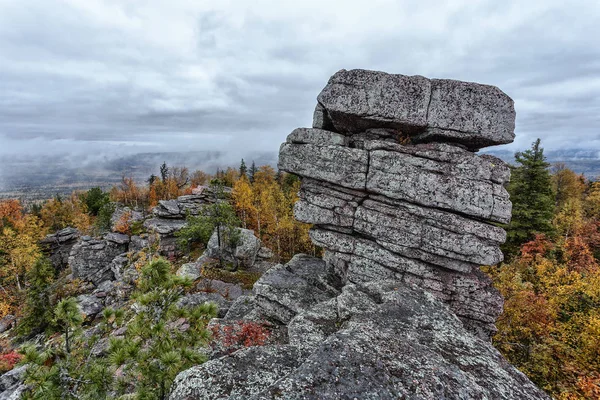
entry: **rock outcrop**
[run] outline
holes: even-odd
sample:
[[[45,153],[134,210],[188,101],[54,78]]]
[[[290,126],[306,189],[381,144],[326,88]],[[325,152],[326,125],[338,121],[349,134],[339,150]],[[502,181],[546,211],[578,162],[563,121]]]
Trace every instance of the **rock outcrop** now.
[[[95,285],[101,284],[101,282],[114,279],[114,274],[111,264],[116,257],[127,252],[128,246],[130,239],[127,235],[116,233],[108,233],[101,239],[95,239],[88,236],[83,236],[80,241],[73,246],[69,257],[69,265],[71,266],[73,277],[91,282]]]
[[[80,236],[80,233],[76,228],[68,227],[53,234],[49,234],[39,242],[46,256],[49,258],[56,270],[62,270],[67,267],[70,253],[72,248],[77,242]]]
[[[219,200],[211,187],[201,187],[194,190],[195,194],[182,196],[179,197],[175,200],[160,200],[159,205],[152,210],[152,217],[144,221],[143,226],[150,232],[158,235],[158,241],[161,254],[169,258],[174,258],[178,251],[175,233],[186,226],[186,219],[188,215],[197,215],[203,207],[208,204],[212,204]],[[229,194],[231,190],[230,188],[225,188],[225,195]]]
[[[171,400],[218,399],[550,399],[502,357],[489,341],[504,301],[478,267],[499,263],[503,257],[499,247],[505,241],[505,232],[493,223],[510,221],[512,207],[503,185],[509,180],[509,169],[499,158],[475,155],[472,150],[512,141],[515,117],[512,99],[493,86],[359,70],[337,72],[319,96],[312,128],[295,129],[280,148],[279,169],[301,176],[302,183],[294,214],[298,220],[312,224],[311,240],[326,250],[323,259],[298,254],[289,263],[269,269],[254,286],[252,296],[240,296],[230,307],[223,320],[269,321],[285,332],[276,343],[239,350],[179,374],[172,389]]]
[[[511,174],[504,161],[488,155],[479,156],[469,150],[493,144],[508,143],[514,139],[514,109],[512,100],[496,87],[448,80],[430,80],[419,76],[411,77],[360,70],[337,72],[319,96],[313,128],[299,128],[290,134],[280,150],[279,169],[302,176],[303,180],[295,215],[298,220],[315,225],[311,232],[312,241],[326,250],[325,258],[348,283],[364,283],[375,280],[394,279],[418,285],[447,303],[468,328],[483,337],[488,337],[495,332],[494,322],[502,310],[502,299],[479,269],[479,265],[495,265],[504,258],[498,246],[506,240],[505,231],[492,224],[510,222],[511,204],[504,186]]]
[[[346,284],[335,298],[318,292],[302,298],[303,305],[296,306],[299,311],[287,324],[289,343],[247,348],[183,372],[175,380],[171,400],[211,399],[248,400],[283,399],[404,399],[550,399],[521,373],[509,364],[490,343],[471,334],[446,306],[435,297],[415,286],[392,281],[378,281],[360,285]],[[294,270],[309,269],[319,261],[309,256],[292,262]],[[296,282],[285,274],[280,277],[292,288]],[[302,287],[293,293],[302,294]]]
[[[261,240],[254,235],[254,231],[247,229],[239,228],[235,228],[235,233],[238,237],[237,243],[233,246],[231,246],[227,237],[229,234],[225,228],[221,228],[221,244],[219,247],[219,235],[216,228],[213,232],[207,244],[206,251],[194,262],[183,264],[176,273],[180,276],[186,276],[193,280],[198,279],[201,275],[202,266],[209,264],[215,265],[219,258],[227,265],[236,269],[240,269],[252,272],[264,272],[275,264],[269,261],[274,256],[273,251],[263,245]]]

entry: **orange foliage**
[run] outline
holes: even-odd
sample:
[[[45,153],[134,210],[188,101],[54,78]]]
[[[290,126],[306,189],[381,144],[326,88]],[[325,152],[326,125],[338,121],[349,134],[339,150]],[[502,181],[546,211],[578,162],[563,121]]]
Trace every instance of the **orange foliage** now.
[[[122,234],[131,235],[131,219],[132,213],[131,211],[127,211],[123,213],[122,213],[119,219],[116,223],[114,229],[117,232]]]
[[[14,227],[18,225],[22,222],[23,216],[23,209],[19,201],[10,199],[12,200],[6,200],[0,201],[0,229],[6,226],[10,226]]]
[[[85,233],[89,232],[91,228],[91,218],[88,213],[85,205],[77,192],[73,192],[69,198],[63,199],[59,197],[54,198],[46,202],[43,206],[40,212],[44,227],[51,233],[68,227],[74,227]]]
[[[230,353],[244,347],[260,346],[265,345],[271,335],[271,333],[267,326],[263,323],[244,321],[238,321],[231,324],[217,324],[212,327],[213,338]]]
[[[110,192],[110,197],[112,201],[126,205],[136,209],[147,207],[148,203],[148,189],[138,186],[132,177],[123,177],[121,183],[117,186],[113,187]]]

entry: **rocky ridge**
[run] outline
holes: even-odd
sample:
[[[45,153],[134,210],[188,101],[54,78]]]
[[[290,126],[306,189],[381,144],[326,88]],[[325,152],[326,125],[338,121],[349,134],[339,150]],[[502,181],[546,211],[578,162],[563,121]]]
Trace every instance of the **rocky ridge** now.
[[[416,399],[549,399],[546,395],[506,361],[489,342],[504,301],[478,267],[501,262],[505,232],[493,223],[510,221],[511,205],[503,185],[509,180],[509,168],[498,158],[473,154],[474,149],[513,141],[515,113],[512,100],[496,87],[463,82],[412,77],[363,70],[341,71],[334,75],[319,96],[312,127],[293,130],[280,150],[279,168],[303,178],[295,214],[298,220],[313,224],[311,239],[326,250],[323,259],[302,255],[268,270],[254,286],[251,296],[239,296],[221,321],[267,321],[279,327],[276,342],[239,350],[178,374],[169,399]]]

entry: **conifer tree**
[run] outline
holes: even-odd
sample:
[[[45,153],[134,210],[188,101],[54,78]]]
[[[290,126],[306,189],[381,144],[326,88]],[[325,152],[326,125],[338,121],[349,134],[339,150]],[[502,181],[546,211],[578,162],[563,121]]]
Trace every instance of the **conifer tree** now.
[[[160,173],[162,182],[164,183],[167,181],[169,174],[169,169],[165,161],[160,167]]]
[[[54,276],[54,268],[48,259],[41,258],[36,261],[32,267],[26,274],[26,278],[28,286],[25,303],[24,316],[18,325],[17,330],[20,335],[24,336],[41,332],[49,326],[52,320],[52,311],[50,303],[50,289]]]
[[[246,176],[247,172],[247,167],[243,158],[242,157],[239,169],[239,174],[240,178]]]
[[[183,288],[192,284],[190,280],[176,276],[170,272],[171,266],[165,259],[156,259],[143,267],[134,298],[140,306],[140,311],[128,325],[124,339],[111,339],[109,357],[114,366],[124,372],[120,380],[120,394],[125,394],[129,385],[134,385],[137,398],[162,400],[168,397],[171,384],[178,373],[187,368],[203,362],[206,358],[199,350],[200,346],[207,343],[211,335],[206,328],[208,321],[216,315],[216,306],[209,302],[191,309],[181,308],[177,304],[183,293]]]
[[[511,223],[507,225],[507,241],[503,248],[508,255],[513,255],[517,253],[520,245],[533,239],[536,233],[550,234],[553,230],[552,223],[554,207],[554,199],[550,174],[548,170],[549,165],[543,153],[543,149],[540,145],[540,139],[537,139],[532,145],[531,149],[515,153],[516,166],[512,167],[512,176],[508,189],[513,206]]]
[[[258,170],[254,161],[253,161],[251,165],[251,167],[249,171],[249,179],[251,183],[253,183],[255,178],[255,175]]]

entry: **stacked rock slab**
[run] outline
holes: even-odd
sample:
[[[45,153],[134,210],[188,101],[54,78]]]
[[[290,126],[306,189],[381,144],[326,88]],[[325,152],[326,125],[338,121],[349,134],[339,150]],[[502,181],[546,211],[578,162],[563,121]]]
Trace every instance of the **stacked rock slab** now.
[[[489,280],[478,268],[482,265],[494,265],[504,259],[499,247],[506,239],[505,232],[493,224],[510,222],[511,204],[504,186],[511,176],[508,166],[498,158],[473,153],[482,147],[513,142],[515,115],[513,101],[496,87],[479,84],[361,70],[342,70],[334,75],[319,96],[312,128],[298,128],[290,134],[280,150],[279,168],[303,178],[295,214],[298,220],[315,225],[310,232],[313,242],[326,250],[325,259],[335,270],[344,283],[363,284],[373,281],[391,279],[420,287],[447,303],[468,329],[485,339],[495,332],[494,322],[502,310],[502,299]]]
[[[159,249],[161,254],[169,258],[174,258],[178,254],[176,232],[186,226],[186,219],[188,215],[197,215],[204,206],[213,203],[217,201],[217,194],[209,187],[205,187],[195,189],[195,194],[181,196],[174,200],[160,200],[158,205],[152,211],[152,218],[144,220],[143,226],[149,231],[157,234],[159,238]],[[230,189],[225,189],[224,196],[230,195]]]

